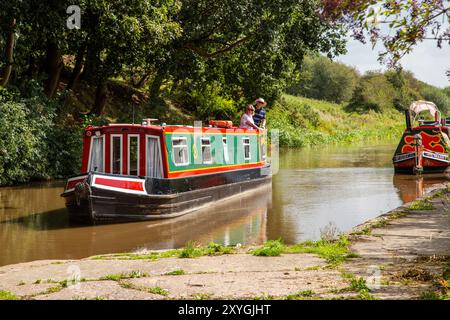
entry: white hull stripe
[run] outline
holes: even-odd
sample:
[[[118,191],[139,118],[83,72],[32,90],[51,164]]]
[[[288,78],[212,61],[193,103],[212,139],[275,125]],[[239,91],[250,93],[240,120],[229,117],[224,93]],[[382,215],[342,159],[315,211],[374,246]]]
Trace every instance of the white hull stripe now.
[[[426,158],[442,162],[446,163],[450,163],[450,160],[449,162],[448,157],[446,154],[434,153],[427,152],[423,152],[423,157]]]
[[[415,158],[415,153],[413,152],[411,153],[401,154],[397,155],[394,157],[394,161],[395,163],[404,161]]]

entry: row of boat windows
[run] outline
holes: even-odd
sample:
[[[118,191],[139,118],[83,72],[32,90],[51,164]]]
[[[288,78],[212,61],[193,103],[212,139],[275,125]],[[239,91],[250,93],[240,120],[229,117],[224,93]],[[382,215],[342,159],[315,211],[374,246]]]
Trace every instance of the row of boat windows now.
[[[111,145],[110,163],[111,173],[116,174],[125,174],[139,176],[139,156],[140,152],[139,147],[139,135],[128,135],[128,149],[126,153],[127,161],[127,167],[124,173],[123,168],[123,135],[111,135],[110,147]],[[162,177],[162,166],[159,139],[156,137],[147,137],[145,154],[146,158],[146,176],[155,177]],[[104,163],[105,159],[104,152],[104,136],[92,137],[92,146],[89,165],[89,171],[105,172]],[[190,164],[188,144],[186,137],[174,137],[172,140],[172,156],[173,163],[177,166],[185,166]],[[201,138],[201,158],[203,164],[212,164],[213,162],[211,141],[210,138]],[[243,137],[242,144],[244,160],[251,160],[251,146],[249,138]],[[222,140],[223,160],[225,164],[230,163],[229,154],[227,143],[227,138],[223,136]],[[262,158],[265,159],[265,148],[262,148]]]
[[[187,138],[183,137],[172,138],[172,147],[173,161],[176,166],[184,166],[189,165],[190,161],[188,147]],[[203,164],[212,164],[213,160],[211,148],[211,142],[210,138],[201,138],[201,155]],[[243,137],[242,140],[242,144],[244,156],[244,160],[251,160],[251,149],[250,139]],[[227,138],[223,136],[222,141],[223,159],[224,163],[230,163],[227,142]],[[263,147],[263,160],[265,157],[265,150]]]
[[[128,135],[128,149],[126,153],[127,162],[127,166],[126,170],[123,170],[123,139],[122,135],[112,135],[110,145],[111,146],[110,161],[111,173],[116,174],[139,175],[139,156],[140,152],[139,147],[139,135]],[[145,175],[152,177],[162,177],[162,166],[159,139],[156,137],[146,137],[145,166]],[[88,171],[105,172],[104,163],[105,159],[104,150],[104,136],[92,137],[92,144]]]

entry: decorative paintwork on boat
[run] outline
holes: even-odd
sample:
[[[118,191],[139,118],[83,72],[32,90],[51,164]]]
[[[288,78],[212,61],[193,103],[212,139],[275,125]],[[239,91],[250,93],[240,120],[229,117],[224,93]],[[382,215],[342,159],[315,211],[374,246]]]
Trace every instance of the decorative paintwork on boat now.
[[[432,102],[418,101],[412,104],[409,110],[405,111],[406,119],[406,129],[395,152],[393,159],[394,168],[396,173],[441,173],[447,171],[450,164],[449,151],[450,151],[449,126],[449,119],[441,119],[440,112]],[[411,111],[416,115],[424,111],[429,111],[435,119],[434,121],[426,121],[420,120],[418,126],[412,128]]]
[[[270,167],[266,160],[267,146],[267,132],[230,127],[229,121],[215,121],[208,127],[170,126],[147,125],[150,121],[141,125],[119,124],[96,127],[90,126],[85,129],[81,172],[79,176],[68,179],[63,195],[72,218],[95,222],[102,221],[118,221],[143,220],[172,217],[184,214],[217,201],[236,196],[244,192],[249,192],[271,182],[271,174]]]

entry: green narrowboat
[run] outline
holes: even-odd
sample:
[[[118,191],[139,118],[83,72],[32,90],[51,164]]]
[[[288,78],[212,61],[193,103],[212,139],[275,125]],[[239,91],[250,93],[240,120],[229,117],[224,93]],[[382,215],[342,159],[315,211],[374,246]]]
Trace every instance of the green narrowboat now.
[[[271,171],[267,159],[267,134],[265,130],[251,130],[234,127],[230,121],[210,121],[208,127],[200,127],[173,125],[152,125],[152,119],[145,119],[142,124],[112,124],[104,126],[89,126],[84,130],[81,174],[68,179],[63,193],[71,218],[91,222],[112,222],[145,220],[176,217],[206,206],[271,185]]]

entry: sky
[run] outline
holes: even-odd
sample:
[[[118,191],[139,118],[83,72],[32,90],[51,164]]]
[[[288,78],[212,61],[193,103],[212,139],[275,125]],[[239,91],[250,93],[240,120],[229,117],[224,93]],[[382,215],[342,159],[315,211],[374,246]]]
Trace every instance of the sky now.
[[[416,78],[432,85],[443,88],[450,85],[449,79],[446,75],[446,71],[450,69],[450,44],[443,44],[441,50],[436,46],[436,42],[432,40],[426,40],[414,48],[413,52],[402,58],[401,63],[403,68],[413,72]],[[373,51],[370,42],[365,44],[349,38],[347,45],[347,54],[336,58],[336,60],[354,67],[362,73],[369,70],[383,70],[387,67],[377,62],[378,54],[383,48],[380,43]]]

